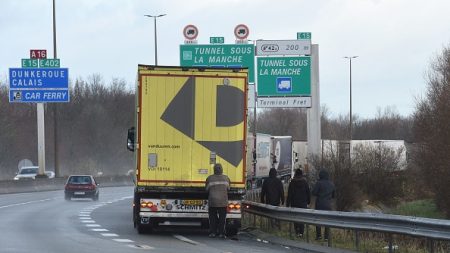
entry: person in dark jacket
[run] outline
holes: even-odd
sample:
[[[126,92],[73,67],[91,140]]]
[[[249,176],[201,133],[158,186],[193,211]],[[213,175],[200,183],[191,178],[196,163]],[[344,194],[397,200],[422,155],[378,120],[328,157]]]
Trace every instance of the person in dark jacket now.
[[[307,208],[310,203],[311,195],[309,185],[306,179],[303,175],[302,169],[297,169],[295,172],[294,177],[289,184],[286,205],[288,207]],[[304,232],[304,224],[300,223],[294,223],[295,232],[298,237],[302,237]]]
[[[329,179],[329,175],[327,171],[322,169],[319,173],[319,179],[315,185],[312,191],[312,195],[316,196],[315,207],[316,210],[332,210],[331,202],[334,197],[335,199],[335,186]],[[321,240],[321,227],[316,225],[316,240]],[[325,240],[328,240],[329,228],[325,226],[325,232],[324,236]]]
[[[279,203],[284,204],[284,191],[283,186],[281,181],[277,176],[277,172],[275,168],[271,168],[269,172],[269,178],[265,179],[262,186],[261,195],[261,203],[263,203],[275,206],[279,206],[281,204]]]
[[[284,205],[284,190],[283,185],[281,181],[277,176],[277,172],[275,168],[271,168],[269,172],[269,178],[265,179],[262,186],[261,195],[261,203],[263,203],[275,206],[279,206],[280,204]],[[272,228],[276,226],[276,227],[280,228],[280,224],[278,220],[270,219],[270,224]]]
[[[205,186],[208,193],[208,209],[210,228],[210,232],[209,237],[216,237],[217,234],[221,238],[225,238],[225,224],[228,201],[228,191],[230,188],[230,180],[228,176],[221,174],[223,173],[223,169],[221,164],[214,164],[214,174],[209,176],[206,180]]]

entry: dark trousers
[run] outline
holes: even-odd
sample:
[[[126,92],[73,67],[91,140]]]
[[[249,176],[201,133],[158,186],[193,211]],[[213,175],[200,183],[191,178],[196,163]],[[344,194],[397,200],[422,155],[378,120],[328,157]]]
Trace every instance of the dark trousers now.
[[[294,227],[296,234],[304,234],[304,224],[302,223],[294,223]],[[307,204],[301,204],[297,206],[294,207],[301,208],[305,208],[305,209],[307,208]]]
[[[302,223],[294,223],[294,227],[296,234],[304,234],[304,224]]]
[[[225,235],[225,229],[226,211],[226,207],[209,207],[208,211],[209,217],[210,234],[211,233]]]
[[[321,238],[321,228],[320,226],[316,226],[316,238]],[[328,239],[329,235],[329,227],[325,227],[324,239]]]

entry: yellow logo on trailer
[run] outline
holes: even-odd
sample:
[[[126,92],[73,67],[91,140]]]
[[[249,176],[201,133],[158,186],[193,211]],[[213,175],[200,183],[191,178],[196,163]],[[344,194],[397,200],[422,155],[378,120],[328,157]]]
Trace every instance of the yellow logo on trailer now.
[[[223,164],[224,174],[228,175],[236,188],[245,186],[244,178],[245,163],[243,159],[245,155],[246,99],[247,71],[240,71],[209,69],[202,71],[195,70],[185,71],[178,69],[170,70],[162,68],[154,70],[140,70],[140,85],[141,99],[139,117],[141,122],[140,137],[140,167],[139,180],[157,185],[176,186],[204,186],[204,182],[207,176],[212,173],[211,163],[215,162]]]

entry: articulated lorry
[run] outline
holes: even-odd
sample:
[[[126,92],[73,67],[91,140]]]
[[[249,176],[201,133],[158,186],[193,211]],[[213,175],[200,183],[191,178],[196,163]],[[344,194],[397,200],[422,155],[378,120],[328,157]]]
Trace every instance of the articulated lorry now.
[[[245,193],[246,173],[247,89],[248,69],[203,68],[144,66],[139,64],[136,94],[136,125],[128,130],[128,149],[135,152],[136,169],[133,214],[133,222],[139,233],[152,231],[156,227],[166,225],[199,225],[208,228],[208,197],[205,188],[205,179],[213,173],[213,166],[217,163],[222,164],[224,173],[231,181],[227,211],[226,230],[229,235],[237,233],[241,222],[241,201]]]
[[[291,178],[293,161],[292,154],[292,136],[272,136],[268,134],[258,133],[256,135],[256,148],[252,165],[255,166],[248,170],[247,185],[248,188],[258,188],[262,186],[263,180],[269,177],[269,172],[271,168],[275,168],[277,170],[279,178],[287,182]],[[248,137],[248,142],[253,145],[254,137]]]

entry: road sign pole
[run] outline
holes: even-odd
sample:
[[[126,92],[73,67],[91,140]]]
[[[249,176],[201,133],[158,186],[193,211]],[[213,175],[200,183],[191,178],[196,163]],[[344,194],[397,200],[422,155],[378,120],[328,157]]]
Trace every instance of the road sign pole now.
[[[319,44],[313,44],[311,50],[311,98],[312,96],[311,107],[307,113],[307,129],[308,151],[308,160],[312,161],[313,156],[319,156],[320,152],[321,129],[320,114],[320,98],[319,65]]]
[[[58,154],[58,127],[57,120],[58,122],[57,115],[57,103],[52,104],[53,110],[52,109],[53,116],[53,137],[54,164],[54,169],[55,177],[59,177],[60,175],[59,165]],[[55,0],[53,0],[53,53],[54,59],[57,59],[57,50],[56,31],[56,13]]]
[[[37,120],[38,140],[38,159],[39,169],[38,176],[45,176],[45,131],[44,110],[44,104],[42,103],[37,103]]]

